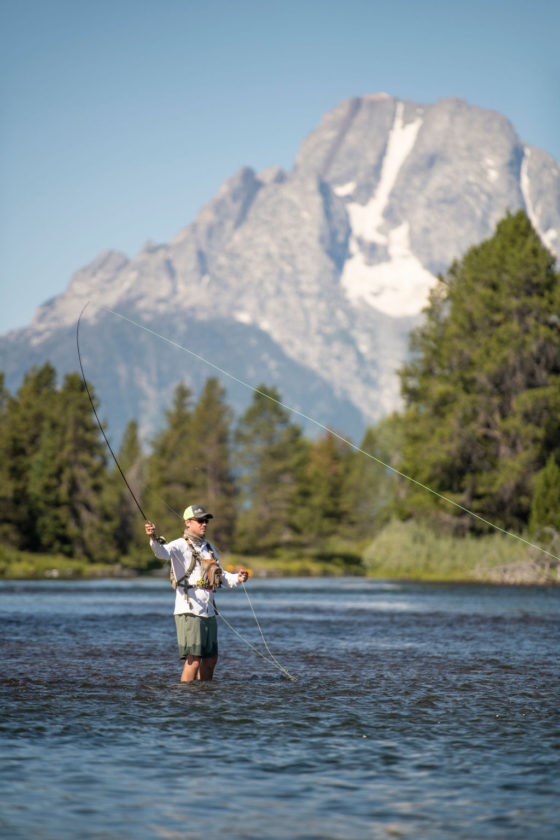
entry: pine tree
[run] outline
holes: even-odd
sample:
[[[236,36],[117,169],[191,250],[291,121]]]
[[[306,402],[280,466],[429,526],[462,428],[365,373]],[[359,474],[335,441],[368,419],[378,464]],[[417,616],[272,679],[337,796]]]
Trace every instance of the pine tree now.
[[[522,528],[528,521],[533,476],[544,464],[549,454],[560,449],[558,418],[560,410],[560,331],[559,327],[560,279],[554,268],[554,258],[543,246],[522,210],[499,223],[494,237],[471,249],[460,262],[453,264],[431,295],[424,325],[412,334],[412,359],[401,373],[406,409],[404,416],[405,439],[402,471],[505,528]],[[423,491],[412,490],[409,503],[412,509],[433,508],[435,498]],[[446,518],[453,512],[464,528],[478,524],[471,518],[460,515],[448,506],[437,504]]]
[[[355,451],[351,452],[349,467],[344,487],[344,494],[349,510],[349,520],[352,524],[354,536],[361,539],[373,535],[385,525],[394,513],[398,483],[395,474],[390,468],[396,465],[401,449],[401,425],[396,414],[382,420],[375,426],[369,427],[366,431],[360,445],[361,452]],[[370,459],[364,452],[374,457]]]
[[[307,533],[312,539],[322,541],[338,533],[342,535],[351,533],[349,496],[345,493],[351,460],[351,449],[331,432],[327,432],[310,445],[305,472],[308,489],[308,501],[304,509],[307,522]]]
[[[259,385],[251,403],[239,422],[235,433],[236,459],[239,473],[240,501],[236,545],[239,550],[255,553],[266,551],[288,544],[296,537],[300,528],[298,506],[301,478],[307,448],[300,428],[291,422],[289,412],[280,405],[280,397],[277,389]]]
[[[157,524],[159,535],[165,535],[169,539],[183,531],[182,513],[190,501],[194,485],[194,473],[190,449],[192,412],[191,407],[191,391],[181,382],[175,389],[172,408],[165,412],[166,425],[153,441],[151,454],[146,462],[145,513]]]
[[[47,421],[55,416],[54,404],[56,399],[56,370],[47,362],[40,368],[33,368],[25,374],[22,384],[15,397],[3,396],[5,403],[3,409],[3,429],[0,437],[4,464],[5,482],[2,490],[4,503],[2,529],[8,540],[14,547],[32,551],[37,550],[41,542],[36,510],[29,492],[31,465],[40,448],[44,428]]]
[[[146,544],[143,524],[138,506],[131,494],[129,487],[142,507],[144,476],[144,461],[138,433],[138,425],[136,420],[131,420],[126,427],[117,456],[117,460],[129,486],[125,484],[119,469],[115,463],[108,476],[104,495],[106,507],[111,518],[114,532],[115,545],[121,555],[135,554],[144,549]]]
[[[68,530],[68,523],[65,504],[61,503],[60,494],[60,484],[63,465],[60,459],[63,434],[63,413],[57,411],[55,415],[47,418],[44,425],[38,449],[31,461],[28,478],[28,493],[29,503],[33,510],[37,529],[37,536],[32,550],[55,554],[60,553],[71,554],[72,545]],[[60,406],[60,399],[56,399]]]
[[[230,445],[232,410],[225,404],[225,391],[216,378],[209,378],[195,407],[191,418],[189,455],[191,467],[192,488],[190,489],[192,502],[201,504],[216,517],[212,523],[211,538],[216,541],[217,546],[224,546],[230,543],[234,533],[236,511],[235,484],[232,469]]]
[[[15,503],[13,477],[14,467],[12,462],[11,439],[9,424],[9,409],[10,395],[5,386],[5,379],[3,371],[0,375],[0,512],[0,539],[4,544],[17,545],[18,541],[18,536],[15,525]]]
[[[52,412],[44,426],[40,443],[30,466],[29,493],[36,519],[39,536],[38,550],[61,552],[90,560],[114,560],[116,556],[109,516],[105,507],[103,493],[106,476],[106,452],[97,424],[92,415],[89,399],[83,382],[79,374],[73,373],[66,376],[56,401],[56,413]],[[90,385],[90,392],[96,401]]]

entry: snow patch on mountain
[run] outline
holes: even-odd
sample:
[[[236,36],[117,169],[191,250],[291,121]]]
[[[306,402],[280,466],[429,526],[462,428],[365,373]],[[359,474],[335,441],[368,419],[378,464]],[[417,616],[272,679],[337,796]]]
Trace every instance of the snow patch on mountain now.
[[[393,126],[388,139],[387,148],[382,167],[380,180],[374,195],[367,204],[351,203],[347,205],[353,236],[367,242],[385,244],[388,237],[380,231],[383,220],[383,215],[400,169],[413,147],[422,122],[420,118],[406,125],[403,124],[404,103],[398,101]],[[340,187],[336,193],[341,196]],[[346,185],[341,189],[345,189],[350,185]]]
[[[555,254],[559,255],[558,231],[553,228],[543,231],[536,208],[531,197],[531,185],[529,173],[529,165],[531,154],[531,149],[525,145],[520,174],[520,185],[527,213],[531,223],[539,235],[544,245]]]
[[[425,305],[430,291],[436,281],[435,276],[425,269],[420,262],[412,253],[410,247],[408,222],[404,222],[388,233],[388,249],[390,260],[374,265],[367,264],[361,251],[355,251],[346,264],[342,275],[341,282],[348,298],[354,305],[366,303],[382,313],[394,317],[413,316],[419,313]]]
[[[521,166],[520,179],[521,190],[529,218],[535,229],[538,229],[538,223],[531,198],[530,193],[530,182],[528,172],[528,167],[531,150],[528,147],[524,147],[524,155]]]
[[[384,314],[397,317],[417,315],[426,303],[428,293],[436,278],[425,269],[411,251],[408,222],[404,222],[387,232],[383,232],[384,214],[391,193],[404,162],[413,148],[422,123],[422,116],[405,125],[403,120],[404,102],[398,102],[382,165],[380,180],[373,196],[365,205],[349,201],[346,206],[352,231],[349,243],[349,257],[345,263],[341,278],[341,284],[348,299],[355,305],[366,303]],[[389,260],[372,265],[362,251],[361,243],[379,244],[387,247]],[[335,193],[340,197],[351,195],[355,187],[353,181],[334,188]]]
[[[334,188],[335,194],[340,197],[345,197],[352,194],[355,190],[356,186],[356,181],[352,181],[345,184],[340,185]]]

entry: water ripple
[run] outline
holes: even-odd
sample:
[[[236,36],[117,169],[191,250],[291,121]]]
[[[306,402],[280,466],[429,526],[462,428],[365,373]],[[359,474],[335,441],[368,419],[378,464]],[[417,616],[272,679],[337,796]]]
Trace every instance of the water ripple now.
[[[560,833],[556,785],[560,769],[559,673],[556,661],[560,611],[556,589],[429,586],[332,580],[256,583],[253,600],[272,650],[299,682],[291,683],[256,657],[222,626],[222,653],[215,683],[179,684],[168,589],[160,581],[0,585],[3,669],[0,675],[3,815],[0,825],[4,837],[44,840],[119,840],[181,837],[328,840],[407,838],[517,840],[556,838]],[[236,628],[259,646],[260,640],[249,612],[238,594],[221,600]],[[343,591],[356,608],[351,613],[335,607]]]

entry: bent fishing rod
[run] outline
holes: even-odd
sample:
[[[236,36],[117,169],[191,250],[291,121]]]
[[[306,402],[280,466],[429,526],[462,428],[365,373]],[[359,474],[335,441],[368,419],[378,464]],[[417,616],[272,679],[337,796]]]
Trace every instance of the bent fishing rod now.
[[[114,462],[123,480],[145,522],[149,521],[130,485],[122,469],[106,435],[99,417],[85,376],[79,342],[79,329],[82,316],[89,303],[89,300],[82,309],[78,318],[76,328],[76,344],[80,370],[85,389],[95,418]],[[256,653],[279,670],[292,682],[298,681],[278,661],[271,652],[266,640],[244,583],[241,583],[268,655],[267,657],[239,633],[216,607],[216,612],[229,628]],[[176,516],[180,518],[179,514],[166,503],[166,505]],[[162,536],[154,538],[161,543],[166,542]]]

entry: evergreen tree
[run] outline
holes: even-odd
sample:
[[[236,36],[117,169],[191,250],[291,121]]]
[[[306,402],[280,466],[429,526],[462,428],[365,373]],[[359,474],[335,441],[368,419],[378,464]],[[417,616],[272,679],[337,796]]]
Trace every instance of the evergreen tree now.
[[[172,408],[165,412],[166,425],[153,441],[152,452],[147,461],[146,470],[147,474],[145,494],[146,504],[144,510],[151,520],[157,523],[159,533],[170,539],[178,533],[183,534],[183,511],[190,501],[194,485],[192,460],[190,449],[190,435],[192,414],[191,405],[191,391],[181,382],[175,389]]]
[[[351,461],[351,449],[331,432],[327,432],[310,446],[305,472],[305,476],[308,488],[307,503],[303,511],[307,521],[307,535],[313,539],[321,541],[336,534],[349,535],[352,531],[350,516],[351,510],[346,489]]]
[[[5,483],[2,490],[3,500],[3,533],[8,542],[17,548],[33,551],[40,547],[40,532],[36,518],[37,514],[29,490],[31,465],[40,448],[45,423],[55,417],[56,383],[56,372],[48,361],[40,368],[33,368],[25,374],[22,384],[14,398],[3,393],[4,404],[2,411],[3,428],[0,436]]]
[[[216,378],[209,378],[195,407],[191,418],[189,455],[192,481],[191,498],[194,503],[199,503],[214,514],[215,519],[212,523],[211,537],[218,546],[228,545],[233,537],[236,509],[235,486],[231,460],[230,444],[232,409],[225,404],[225,391]]]
[[[560,469],[553,455],[550,456],[545,466],[535,477],[535,488],[532,502],[530,520],[530,533],[537,536],[543,528],[552,528],[560,535]]]
[[[369,427],[366,431],[360,445],[361,452],[353,451],[350,456],[350,461],[344,488],[344,494],[349,510],[349,520],[352,524],[354,536],[361,539],[373,535],[383,527],[390,519],[395,507],[395,498],[398,487],[395,473],[389,468],[396,465],[401,447],[401,424],[397,415],[393,415],[382,420],[375,426]],[[380,460],[382,464],[368,457],[364,452],[370,454]]]
[[[105,494],[105,503],[111,517],[113,525],[115,545],[121,555],[135,553],[144,549],[146,544],[143,524],[140,512],[134,499],[125,483],[118,467],[114,465],[107,478]],[[117,456],[117,460],[129,486],[140,503],[143,495],[144,463],[136,420],[131,420],[126,427]]]
[[[56,414],[46,419],[37,451],[31,461],[28,477],[28,494],[29,504],[34,513],[37,535],[31,549],[48,553],[71,553],[72,546],[68,530],[68,523],[66,507],[61,501],[60,494],[61,471],[63,466],[60,458],[63,434],[63,412],[56,412]]]
[[[424,325],[412,334],[412,360],[402,369],[402,389],[406,404],[404,418],[405,438],[402,471],[505,528],[521,528],[527,523],[531,502],[531,484],[534,473],[542,468],[549,454],[559,450],[560,374],[560,332],[559,327],[560,279],[554,268],[554,258],[543,246],[522,210],[499,223],[494,237],[469,250],[461,261],[453,264],[431,295]],[[414,488],[410,494],[410,508],[433,507],[435,497]],[[467,528],[477,523],[471,518],[458,515],[451,507],[438,505],[447,514],[455,513]]]
[[[3,371],[0,375],[0,512],[0,540],[6,544],[16,545],[19,541],[15,527],[15,515],[13,477],[14,468],[12,463],[11,440],[9,425],[9,414],[8,407],[11,396],[5,386],[5,379]]]
[[[302,484],[301,479],[307,448],[300,428],[291,422],[289,412],[280,405],[280,396],[276,389],[260,385],[254,395],[251,403],[239,422],[235,433],[236,457],[239,472],[240,506],[237,525],[236,546],[242,551],[256,553],[290,543],[301,528],[298,507],[299,495]]]
[[[32,460],[29,473],[29,494],[36,520],[39,537],[37,549],[47,551],[55,551],[92,560],[115,560],[115,551],[111,529],[103,494],[106,477],[106,455],[97,424],[93,417],[85,386],[78,373],[67,374],[57,399],[56,414],[52,413],[45,424],[39,446]]]

